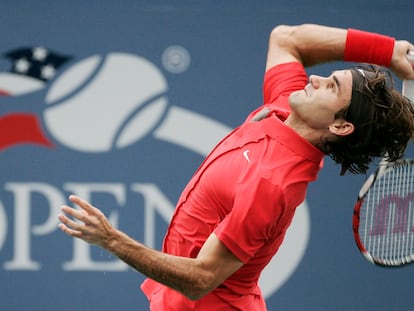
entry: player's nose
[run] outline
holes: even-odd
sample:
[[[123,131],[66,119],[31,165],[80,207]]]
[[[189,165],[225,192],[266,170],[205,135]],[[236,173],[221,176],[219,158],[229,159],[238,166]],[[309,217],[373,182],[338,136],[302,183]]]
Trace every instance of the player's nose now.
[[[319,88],[327,79],[328,78],[316,75],[310,75],[309,80],[309,81],[313,88]]]
[[[318,88],[320,84],[320,77],[316,75],[310,75],[309,80],[309,81],[313,88]]]

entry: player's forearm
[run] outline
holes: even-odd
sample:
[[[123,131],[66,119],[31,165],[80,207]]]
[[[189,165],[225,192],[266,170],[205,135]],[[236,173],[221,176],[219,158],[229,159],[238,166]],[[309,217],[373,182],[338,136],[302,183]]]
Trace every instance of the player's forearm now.
[[[116,231],[110,241],[105,247],[109,251],[133,268],[144,275],[181,293],[190,299],[197,299],[204,295],[210,290],[212,277],[207,269],[203,269],[200,263],[196,259],[174,256],[151,249],[136,241],[120,231]]]

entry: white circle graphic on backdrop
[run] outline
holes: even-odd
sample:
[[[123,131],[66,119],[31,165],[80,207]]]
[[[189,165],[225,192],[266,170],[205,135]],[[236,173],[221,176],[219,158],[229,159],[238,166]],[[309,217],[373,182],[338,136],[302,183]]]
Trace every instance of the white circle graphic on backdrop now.
[[[172,73],[178,74],[183,72],[187,70],[190,65],[191,59],[189,52],[183,47],[178,45],[174,45],[169,47],[163,52],[162,57],[162,63],[165,69]]]
[[[192,111],[176,106],[169,106],[167,95],[168,86],[166,80],[158,68],[147,60],[139,56],[123,53],[110,53],[104,57],[97,55],[89,57],[73,65],[54,81],[47,93],[45,100],[47,104],[44,114],[44,121],[49,132],[58,142],[67,147],[78,151],[91,153],[104,152],[129,146],[149,133],[156,139],[180,146],[205,157],[219,140],[232,130],[229,127],[217,121]],[[275,256],[264,270],[260,279],[260,286],[266,298],[274,294],[289,278],[295,270],[303,257],[308,243],[310,232],[310,222],[307,204],[303,203],[298,208],[290,228],[288,230],[284,242]],[[163,62],[165,67],[187,69],[190,60],[187,50],[175,47],[163,53]]]

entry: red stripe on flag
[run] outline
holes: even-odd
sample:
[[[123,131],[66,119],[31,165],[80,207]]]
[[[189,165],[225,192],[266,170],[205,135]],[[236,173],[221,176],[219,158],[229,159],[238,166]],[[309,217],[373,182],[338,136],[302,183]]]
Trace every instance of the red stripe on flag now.
[[[28,114],[9,114],[0,118],[0,150],[5,149],[17,144],[36,144],[41,145],[47,147],[52,147],[53,143],[45,136],[40,126],[38,118],[36,115]]]

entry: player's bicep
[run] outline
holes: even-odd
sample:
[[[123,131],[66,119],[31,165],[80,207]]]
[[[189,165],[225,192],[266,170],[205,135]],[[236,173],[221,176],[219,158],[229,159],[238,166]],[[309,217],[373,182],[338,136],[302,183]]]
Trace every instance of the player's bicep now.
[[[205,270],[209,271],[210,276],[209,279],[209,284],[210,290],[214,289],[219,285],[226,279],[240,268],[244,263],[238,259],[218,238],[213,232],[206,241],[198,254],[197,258],[200,262]]]

